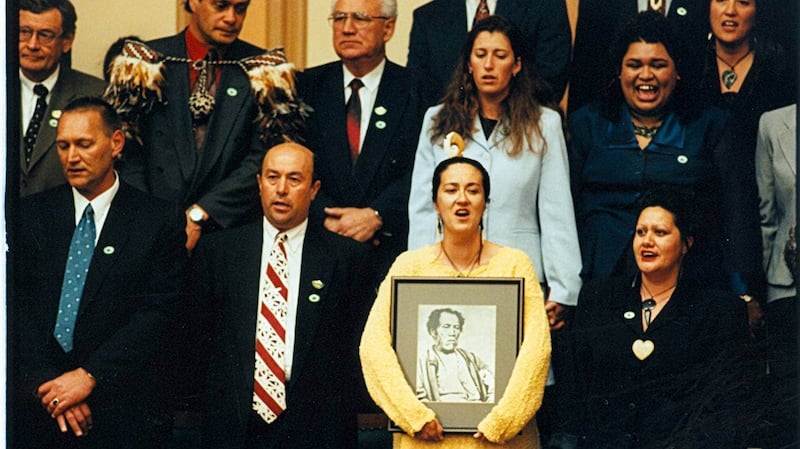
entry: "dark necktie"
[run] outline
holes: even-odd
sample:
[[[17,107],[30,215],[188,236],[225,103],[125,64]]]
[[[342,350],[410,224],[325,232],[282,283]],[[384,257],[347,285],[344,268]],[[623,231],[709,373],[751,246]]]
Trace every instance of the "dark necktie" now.
[[[26,165],[30,164],[34,147],[40,127],[43,118],[47,108],[46,98],[48,93],[47,87],[41,84],[36,84],[33,88],[33,92],[37,96],[37,100],[34,111],[24,137],[24,144]]]
[[[473,28],[477,22],[490,16],[490,12],[488,7],[487,0],[480,0],[474,16],[473,23]]]
[[[264,289],[259,299],[259,312],[257,316],[255,366],[252,407],[265,422],[271,423],[287,408],[285,386],[286,378],[285,374],[286,320],[288,309],[288,261],[285,244],[287,237],[285,233],[279,233],[270,252],[265,276]]]
[[[74,232],[69,249],[68,259],[63,280],[57,318],[53,334],[65,352],[71,352],[73,345],[73,338],[79,306],[86,278],[93,254],[95,245],[96,230],[93,209],[90,203],[86,208]]]
[[[348,140],[351,153],[352,162],[355,163],[359,155],[360,148],[360,136],[361,108],[360,97],[358,91],[363,85],[362,81],[356,78],[351,81],[349,85],[351,89],[351,94],[346,106],[346,120]]]
[[[648,0],[648,10],[657,12],[662,15],[665,15],[666,10],[665,6],[666,0]]]

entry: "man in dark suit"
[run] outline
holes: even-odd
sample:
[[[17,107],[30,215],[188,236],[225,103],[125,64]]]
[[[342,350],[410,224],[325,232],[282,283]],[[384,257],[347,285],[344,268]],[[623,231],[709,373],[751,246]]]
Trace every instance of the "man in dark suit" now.
[[[409,46],[408,67],[418,70],[427,82],[433,85],[433,97],[426,99],[428,107],[438,102],[451,78],[463,45],[474,20],[480,2],[476,0],[435,0],[414,10]],[[571,38],[565,0],[497,0],[485,2],[489,13],[506,17],[521,31],[527,46],[525,58],[535,65],[537,73],[549,83],[553,97],[539,100],[560,102],[567,83],[567,72],[570,58]]]
[[[22,131],[19,149],[20,177],[19,193],[22,197],[66,183],[55,147],[56,128],[61,110],[66,104],[77,97],[89,95],[100,95],[106,84],[100,79],[72,69],[60,62],[63,56],[71,51],[75,36],[77,15],[73,6],[68,0],[21,0],[19,15],[19,53]]]
[[[349,402],[352,398],[352,386],[347,377],[352,370],[354,347],[350,314],[353,298],[359,295],[359,264],[364,258],[365,248],[358,243],[325,230],[320,222],[308,217],[309,208],[320,188],[320,181],[314,178],[314,155],[309,149],[294,143],[284,143],[268,149],[258,180],[264,219],[238,228],[217,232],[201,240],[193,257],[193,284],[208,324],[202,351],[208,362],[203,443],[206,448],[334,449],[355,447],[355,419]]]
[[[386,59],[385,46],[394,33],[397,9],[395,0],[340,0],[335,3],[331,18],[334,48],[340,60],[306,70],[299,78],[301,96],[314,110],[309,122],[308,146],[317,155],[317,168],[322,185],[312,212],[323,216],[326,229],[360,242],[369,242],[372,246],[373,273],[367,277],[376,288],[396,256],[406,249],[408,228],[407,205],[410,186],[410,176],[421,125],[421,105],[416,88],[408,71]],[[360,111],[359,127],[354,133],[354,146],[350,141],[346,110],[351,98],[357,101]],[[350,83],[359,79],[363,85],[354,97]],[[363,304],[362,326],[372,302]],[[365,17],[357,16],[358,11],[366,13]]]
[[[696,69],[696,73],[681,73],[681,78],[688,79],[697,78],[702,71],[704,54],[709,30],[708,17],[709,0],[580,0],[572,63],[570,69],[568,111],[573,111],[597,98],[618,68],[609,67],[611,57],[608,49],[614,40],[619,28],[639,12],[648,10],[650,3],[663,7],[669,22],[683,36],[690,61],[683,66]]]
[[[11,247],[17,255],[15,303],[19,333],[12,336],[20,357],[16,367],[15,448],[157,448],[171,426],[162,408],[169,389],[163,341],[168,340],[178,304],[186,260],[180,210],[120,182],[112,163],[121,152],[125,141],[120,120],[111,106],[97,98],[83,97],[71,102],[63,110],[58,127],[56,145],[68,184],[25,198],[21,203],[20,237]]]
[[[188,28],[179,34],[149,42],[147,46],[156,52],[164,82],[160,89],[163,97],[144,113],[137,124],[141,147],[129,147],[123,155],[122,175],[136,186],[158,197],[174,201],[186,208],[187,248],[191,250],[202,234],[217,228],[228,228],[258,217],[255,177],[266,146],[271,145],[278,136],[263,134],[259,122],[263,100],[255,99],[248,74],[237,61],[264,54],[264,50],[238,39],[250,0],[185,0],[185,9],[191,14]],[[107,95],[119,110],[124,88],[119,87],[119,82],[131,82],[126,79],[115,81],[112,76],[112,84]],[[285,61],[282,53],[273,55],[270,65],[276,66]],[[176,58],[180,61],[169,60],[165,57]]]

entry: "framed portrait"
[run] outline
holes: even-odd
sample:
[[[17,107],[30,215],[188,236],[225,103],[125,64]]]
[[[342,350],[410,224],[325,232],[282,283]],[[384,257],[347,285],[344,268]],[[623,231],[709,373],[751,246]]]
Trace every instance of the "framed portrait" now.
[[[503,394],[510,378],[522,339],[522,311],[524,296],[524,278],[465,278],[397,277],[392,279],[392,331],[393,345],[406,379],[420,399],[434,411],[446,432],[475,432],[481,419],[485,417]],[[403,431],[390,421],[389,431]]]

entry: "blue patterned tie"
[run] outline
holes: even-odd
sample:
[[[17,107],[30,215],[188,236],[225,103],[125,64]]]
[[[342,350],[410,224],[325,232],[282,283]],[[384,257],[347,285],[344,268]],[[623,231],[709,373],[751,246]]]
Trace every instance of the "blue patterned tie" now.
[[[94,251],[96,231],[92,206],[88,204],[71,240],[65,274],[63,280],[57,319],[53,335],[66,352],[71,352],[73,345],[73,335],[81,297],[87,274]]]

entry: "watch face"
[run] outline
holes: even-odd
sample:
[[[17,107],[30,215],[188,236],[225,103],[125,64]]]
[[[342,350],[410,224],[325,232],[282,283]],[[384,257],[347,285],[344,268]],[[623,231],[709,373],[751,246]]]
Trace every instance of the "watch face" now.
[[[203,212],[198,209],[195,208],[190,210],[189,215],[190,219],[194,222],[199,222],[203,221]]]

